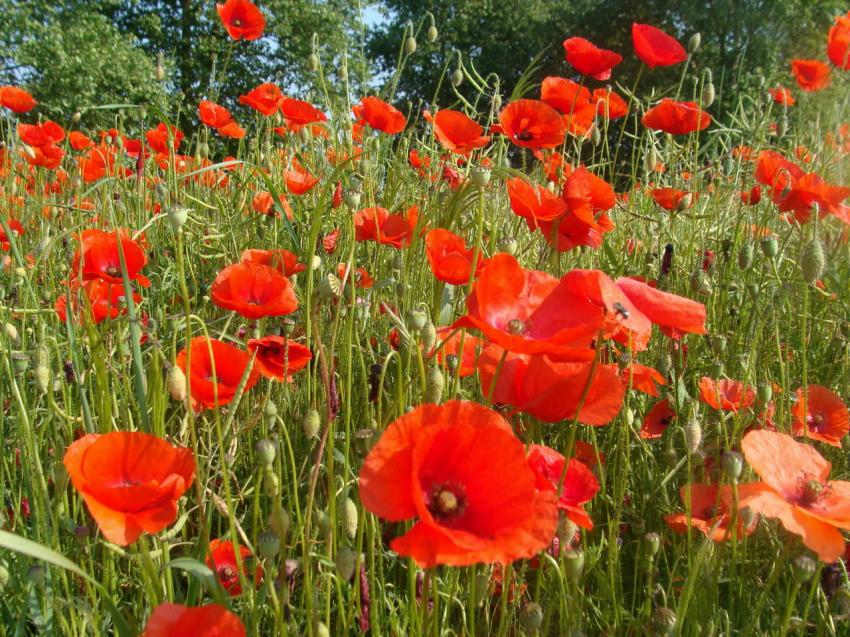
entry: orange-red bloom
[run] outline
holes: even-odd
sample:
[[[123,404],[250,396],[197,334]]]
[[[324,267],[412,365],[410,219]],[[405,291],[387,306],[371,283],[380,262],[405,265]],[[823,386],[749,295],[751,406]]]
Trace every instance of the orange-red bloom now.
[[[514,213],[524,218],[531,229],[536,229],[541,221],[550,221],[562,216],[568,209],[566,201],[543,186],[532,184],[519,177],[514,177],[506,180],[506,184],[511,207]]]
[[[0,106],[4,107],[16,113],[20,114],[28,112],[37,105],[37,101],[26,91],[17,87],[11,86],[0,86]]]
[[[229,595],[234,596],[241,594],[242,590],[239,578],[239,572],[233,542],[214,538],[209,545],[209,553],[206,559],[206,565],[215,572],[221,585]],[[239,553],[243,574],[249,582],[255,569],[252,563],[253,557],[250,550],[246,546],[239,545]],[[259,585],[263,575],[263,568],[257,563],[256,568],[255,585]]]
[[[467,248],[464,240],[450,231],[438,227],[428,232],[425,238],[425,252],[432,272],[438,280],[454,285],[464,285],[469,283],[474,255],[474,249]],[[474,278],[478,276],[488,262],[479,251]]]
[[[660,103],[647,111],[641,121],[644,126],[650,129],[663,131],[675,135],[687,134],[705,129],[710,125],[712,120],[710,115],[701,109],[699,105],[694,102],[681,102],[665,97]]]
[[[797,442],[789,435],[767,430],[752,430],[744,436],[741,446],[745,459],[763,482],[739,486],[740,506],[749,506],[751,510],[769,518],[778,518],[788,531],[800,536],[804,544],[816,553],[823,562],[833,562],[844,553],[845,541],[839,529],[850,529],[850,482],[829,480],[830,464],[811,446]]]
[[[850,430],[850,417],[846,406],[840,397],[825,387],[819,385],[811,384],[804,388],[799,388],[796,393],[796,403],[791,410],[793,417],[792,428],[794,435],[808,437],[837,447],[841,447],[841,440]]]
[[[462,112],[448,109],[440,109],[434,117],[427,109],[423,113],[424,118],[432,125],[436,138],[446,149],[454,153],[465,155],[473,150],[487,145],[491,138],[483,135],[483,128],[476,122]]]
[[[81,132],[77,131],[71,131],[68,136],[71,147],[75,150],[83,150],[93,145],[93,141],[88,136]]]
[[[280,88],[276,85],[272,83],[263,83],[253,89],[248,93],[239,97],[239,103],[246,105],[269,117],[279,110],[281,104],[284,98]]]
[[[507,563],[532,556],[550,544],[557,524],[556,492],[537,488],[537,478],[526,458],[524,446],[500,415],[475,403],[452,400],[444,405],[422,405],[391,423],[367,457],[360,475],[360,498],[367,510],[389,521],[417,520],[409,531],[391,542],[391,548],[401,555],[413,558],[421,567],[430,568],[441,564],[458,566],[482,563]]]
[[[662,332],[672,338],[677,339],[684,333],[705,334],[706,309],[703,304],[681,296],[661,291],[642,281],[628,277],[621,277],[616,280],[616,284],[625,294],[638,311],[644,315],[653,323],[659,326]]]
[[[265,28],[265,18],[259,8],[249,0],[228,0],[223,4],[217,4],[216,8],[222,22],[231,38],[235,40],[255,40],[261,37]]]
[[[155,129],[146,132],[146,139],[151,148],[157,153],[168,154],[170,149],[176,151],[184,138],[184,133],[175,127],[169,127],[164,123],[160,122]]]
[[[188,488],[194,479],[195,463],[191,449],[173,446],[164,440],[141,432],[114,432],[105,434],[88,434],[69,446],[63,458],[63,463],[75,489],[80,493],[103,535],[108,541],[121,546],[132,544],[142,532],[157,533],[173,522],[177,516],[177,500]]]
[[[670,211],[682,211],[690,207],[693,203],[694,199],[694,195],[690,192],[671,188],[656,188],[651,191],[651,194],[656,203],[665,210]]]
[[[255,319],[267,316],[279,316],[292,313],[299,307],[291,282],[276,269],[253,261],[248,261],[228,266],[219,272],[210,289],[210,296],[215,306],[235,311],[246,318]]]
[[[455,329],[450,326],[437,328],[437,340],[434,348],[441,347],[436,351],[436,360],[441,366],[448,367],[448,357],[455,357],[457,364],[457,376],[463,378],[475,374],[478,351],[483,341],[467,333],[463,330]],[[428,352],[428,357],[435,356],[435,351]],[[462,354],[461,353],[461,340],[463,341]]]
[[[635,54],[650,68],[670,66],[683,62],[687,59],[687,52],[677,40],[655,27],[646,24],[632,23],[632,37]]]
[[[553,148],[562,145],[566,132],[566,127],[560,114],[553,108],[542,101],[527,99],[521,99],[510,103],[499,113],[500,132],[509,138],[511,142],[519,146],[538,149],[543,148]]]
[[[407,121],[403,113],[391,105],[374,96],[369,96],[361,99],[359,104],[355,105],[352,109],[358,121],[363,121],[372,128],[388,134],[398,134],[405,128]]]
[[[557,507],[565,512],[567,517],[578,526],[592,531],[593,522],[584,508],[585,504],[591,501],[599,491],[600,486],[593,472],[583,463],[571,457],[564,473],[566,461],[563,455],[552,449],[543,445],[530,445],[528,453],[528,461],[537,476],[537,487],[541,490],[561,490]]]
[[[73,279],[70,284],[71,296],[71,305],[73,313],[79,311],[78,293],[84,300],[84,310],[90,312],[89,316],[95,324],[99,324],[108,319],[113,319],[127,312],[125,291],[122,283],[112,283],[99,278],[81,282]],[[57,298],[54,309],[62,322],[66,322],[68,303],[67,294],[63,294]],[[137,303],[142,300],[140,295],[134,292],[133,299]]]
[[[272,267],[285,276],[289,277],[305,270],[306,266],[298,261],[297,255],[285,249],[268,250],[254,249],[247,249],[242,254],[240,258],[241,262],[253,262]]]
[[[653,439],[661,437],[666,429],[676,418],[676,414],[671,407],[667,399],[663,399],[655,404],[644,417],[640,432],[640,437],[644,439]]]
[[[243,138],[246,133],[245,129],[241,128],[234,120],[228,109],[208,100],[204,100],[199,103],[199,116],[203,124],[217,130],[220,135],[237,139]]]
[[[228,611],[225,607],[218,604],[209,604],[204,606],[191,608],[179,604],[161,603],[154,610],[149,618],[141,637],[216,637],[246,637],[246,631],[244,626],[237,616]]]
[[[581,74],[590,76],[597,80],[604,81],[610,79],[612,68],[622,61],[622,56],[615,52],[597,47],[589,41],[580,37],[572,37],[563,42],[566,60],[570,64]]]
[[[359,211],[354,215],[355,241],[366,241],[371,240],[381,244],[389,245],[395,248],[400,248],[410,244],[418,219],[418,208],[414,206],[409,209],[405,215],[397,214],[391,214],[383,207],[371,207]]]
[[[796,100],[793,96],[790,90],[782,86],[778,86],[773,88],[769,88],[768,91],[774,102],[780,105],[788,106],[792,106],[796,104]]]
[[[322,111],[305,101],[292,98],[284,98],[280,105],[280,112],[289,123],[294,126],[300,127],[311,124],[327,121],[327,116]]]
[[[187,349],[180,350],[176,358],[176,364],[184,373],[190,388],[193,407],[197,410],[227,405],[232,401],[250,361],[250,356],[240,349],[221,341],[199,336],[191,340],[191,370],[187,369]],[[243,391],[248,392],[258,381],[261,372],[256,366],[251,369]]]
[[[121,256],[119,252],[119,239],[129,281],[137,281],[142,287],[150,287],[150,280],[139,272],[147,263],[147,258],[140,245],[121,231],[115,232],[107,232],[96,229],[87,229],[80,234],[80,246],[74,254],[71,270],[71,278],[80,277],[84,280],[101,279],[108,283],[121,285],[123,281],[121,263]]]
[[[25,233],[24,229],[19,220],[8,218],[7,217],[6,222],[14,238],[17,238]],[[4,227],[0,224],[0,250],[9,252],[11,244]]]
[[[734,501],[731,487],[727,485],[720,486],[715,484],[691,484],[680,487],[680,498],[689,512],[678,513],[665,516],[665,521],[670,528],[678,533],[687,533],[688,528],[695,528],[715,542],[725,542],[734,536],[732,528]],[[754,516],[749,525],[745,527],[742,515],[737,515],[737,529],[734,534],[739,539],[752,533],[758,525],[758,517]]]
[[[792,62],[792,72],[798,85],[802,90],[810,92],[822,90],[828,86],[830,82],[830,67],[825,63],[819,60],[812,60],[794,59]]]
[[[301,344],[283,337],[274,335],[248,341],[247,346],[248,351],[252,353],[256,352],[256,362],[262,374],[267,378],[283,381],[293,382],[292,375],[306,367],[312,358],[312,354],[308,348]]]
[[[827,44],[827,54],[831,62],[838,68],[845,70],[850,70],[850,11],[846,15],[836,16],[835,23],[830,29],[828,33]]]
[[[719,410],[736,412],[742,409],[750,407],[755,404],[756,394],[754,388],[739,381],[723,379],[715,380],[708,377],[702,377],[699,382],[700,400],[714,409]]]

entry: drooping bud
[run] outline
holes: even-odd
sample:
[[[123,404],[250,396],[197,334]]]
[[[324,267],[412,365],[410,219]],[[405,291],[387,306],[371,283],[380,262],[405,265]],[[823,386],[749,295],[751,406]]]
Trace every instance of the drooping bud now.
[[[740,269],[744,270],[748,269],[752,263],[753,257],[753,248],[751,243],[745,243],[742,247],[738,255],[738,264]]]
[[[164,54],[160,51],[157,56],[157,61],[155,69],[155,76],[157,80],[161,82],[165,80],[165,74]]]
[[[451,76],[451,81],[454,87],[458,87],[462,84],[464,77],[463,73],[460,68],[456,68],[453,72]]]
[[[320,62],[318,56],[314,53],[311,52],[307,58],[307,66],[310,71],[314,72],[318,71]]]
[[[521,608],[519,617],[521,625],[527,634],[536,634],[542,626],[544,617],[542,607],[537,602],[528,602]]]
[[[166,383],[167,388],[172,399],[178,402],[182,402],[186,399],[187,389],[187,384],[185,375],[182,369],[175,364],[169,370],[167,374]]]
[[[673,633],[677,623],[677,616],[671,609],[664,607],[658,607],[652,615],[652,634],[656,637],[665,637]]]
[[[426,351],[430,351],[436,343],[437,339],[437,332],[435,326],[430,321],[420,330],[420,336],[422,344]]]
[[[804,246],[801,256],[800,265],[804,281],[810,285],[814,285],[823,274],[825,267],[825,257],[822,244],[818,238],[814,238]]]
[[[692,417],[684,426],[684,435],[687,449],[691,454],[695,453],[699,450],[702,439],[702,429],[699,421]]]
[[[347,546],[341,546],[338,550],[334,560],[337,573],[342,581],[347,582],[351,581],[354,574],[356,562],[356,555],[352,549]]]
[[[426,39],[428,43],[434,43],[437,39],[439,34],[436,26],[432,24],[429,27],[426,32]]]
[[[269,517],[269,524],[277,535],[281,538],[285,538],[290,526],[290,516],[282,507],[279,502],[275,501]]]
[[[565,572],[568,577],[574,580],[580,579],[583,573],[583,571],[585,560],[584,552],[580,549],[568,550],[563,554],[565,567]]]
[[[715,91],[715,87],[713,83],[709,82],[704,85],[702,93],[702,106],[706,108],[710,107],[714,103],[716,95]]]
[[[693,34],[689,40],[688,45],[688,52],[692,53],[696,52],[699,48],[701,44],[701,34],[698,32]]]
[[[412,55],[416,51],[417,47],[416,39],[412,35],[408,35],[405,40],[404,45],[404,50],[406,55]]]

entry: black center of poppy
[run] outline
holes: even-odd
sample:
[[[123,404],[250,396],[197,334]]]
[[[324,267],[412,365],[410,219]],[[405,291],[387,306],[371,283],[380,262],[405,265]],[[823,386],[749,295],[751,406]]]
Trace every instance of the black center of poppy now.
[[[236,579],[236,571],[229,565],[221,565],[217,570],[220,580],[227,582]]]
[[[527,332],[529,327],[527,323],[520,319],[513,319],[507,322],[507,331],[511,334],[517,335],[521,335]]]
[[[798,480],[797,499],[797,505],[804,507],[808,507],[814,504],[825,494],[828,489],[828,485],[813,479],[807,475],[802,477]]]
[[[522,141],[532,141],[533,137],[532,133],[527,130],[523,130],[518,132],[517,132],[515,136],[517,140]]]
[[[116,278],[121,276],[121,269],[114,265],[109,265],[103,270],[108,276]]]
[[[440,483],[434,485],[426,496],[426,505],[429,511],[437,521],[444,523],[449,522],[461,515],[462,515],[467,506],[467,502],[464,490],[462,486],[454,483]]]
[[[825,418],[820,414],[815,414],[807,416],[807,424],[809,429],[816,432],[820,430],[826,423]]]

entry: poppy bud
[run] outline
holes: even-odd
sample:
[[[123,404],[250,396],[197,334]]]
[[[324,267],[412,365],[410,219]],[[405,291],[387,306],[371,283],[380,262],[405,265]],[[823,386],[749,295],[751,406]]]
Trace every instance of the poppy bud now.
[[[271,560],[278,554],[280,546],[280,538],[276,532],[267,530],[262,532],[261,532],[258,538],[258,547],[260,556],[265,560]]]
[[[408,316],[408,328],[415,332],[425,327],[428,321],[428,317],[422,310],[412,310]]]
[[[723,452],[721,459],[721,465],[725,475],[732,483],[736,483],[741,474],[743,467],[743,459],[741,454],[735,451],[728,450]]]
[[[343,200],[347,207],[353,210],[359,207],[361,199],[361,194],[357,191],[349,191],[344,194]]]
[[[778,240],[774,237],[766,237],[761,240],[760,245],[762,251],[765,256],[769,258],[775,258],[778,254]]]
[[[273,420],[277,416],[278,412],[276,404],[272,400],[268,400],[264,406],[264,414],[268,419]]]
[[[687,449],[691,454],[695,453],[699,450],[702,439],[702,429],[700,424],[694,417],[688,421],[684,427],[684,435]]]
[[[486,187],[490,180],[491,172],[488,168],[474,168],[470,174],[470,180],[475,187],[479,189]]]
[[[601,132],[598,126],[594,124],[591,130],[591,142],[594,147],[599,146],[602,140]]]
[[[642,539],[642,543],[644,554],[651,558],[657,554],[660,548],[661,539],[659,534],[654,532],[649,532],[644,535]]]
[[[330,632],[328,627],[321,621],[317,621],[314,628],[314,634],[318,637],[330,637]]]
[[[463,73],[460,68],[456,68],[453,72],[451,76],[451,82],[453,86],[458,87],[462,84],[464,77]]]
[[[38,349],[38,363],[35,372],[35,376],[39,391],[43,394],[47,393],[50,385],[50,377],[49,354],[43,347]]]
[[[315,515],[315,519],[316,525],[320,532],[323,536],[327,536],[330,530],[330,522],[328,514],[322,510],[316,510]]]
[[[677,616],[671,609],[664,607],[658,607],[652,615],[652,633],[654,637],[665,637],[673,633],[677,623]]]
[[[318,436],[319,431],[321,424],[321,420],[318,411],[314,409],[311,409],[306,412],[302,422],[302,426],[305,436],[309,438],[314,438]]]
[[[343,527],[348,537],[352,539],[356,538],[358,523],[358,510],[356,505],[350,497],[345,497],[342,504],[343,504],[341,514]]]
[[[445,383],[443,374],[439,367],[432,367],[427,371],[426,380],[425,402],[429,403],[440,404]]]
[[[585,560],[584,552],[580,549],[568,550],[563,554],[565,567],[565,572],[568,577],[574,580],[580,579],[583,573],[583,571]]]
[[[715,88],[713,83],[709,82],[704,85],[702,93],[702,106],[706,108],[710,107],[715,100]]]
[[[189,209],[181,206],[170,206],[167,211],[167,216],[174,229],[177,230],[181,229],[186,222],[188,217]]]
[[[432,23],[429,27],[426,32],[426,39],[428,43],[433,43],[437,40],[438,36],[438,31],[436,27]]]
[[[672,370],[672,359],[669,353],[664,353],[660,354],[657,365],[657,369],[663,377],[668,378],[671,370]]]
[[[0,590],[4,589],[8,583],[10,576],[9,572],[5,564],[0,563]]]
[[[519,619],[522,626],[527,633],[532,634],[537,633],[542,626],[544,617],[542,607],[536,602],[525,603],[520,611]]]
[[[29,159],[34,160],[37,156],[35,150],[30,146],[26,144],[21,144],[22,149],[24,153]]]
[[[666,466],[672,469],[678,465],[679,459],[677,451],[673,447],[669,447],[662,452],[662,460]]]
[[[653,145],[647,152],[644,158],[644,168],[645,172],[650,173],[654,172],[658,163],[658,155],[657,151]]]
[[[792,564],[795,576],[799,583],[805,583],[811,579],[817,569],[817,563],[812,558],[807,555],[799,555],[794,559]]]
[[[635,417],[634,412],[631,408],[626,408],[624,415],[625,420],[626,424],[630,427],[633,425]]]
[[[334,560],[337,573],[342,581],[348,582],[353,578],[356,562],[356,556],[353,550],[347,546],[341,546],[338,550]]]
[[[276,448],[273,442],[265,438],[258,441],[255,446],[257,457],[264,467],[270,469],[274,461],[276,453]]]
[[[400,281],[395,284],[395,290],[396,296],[400,297],[404,296],[407,289],[406,285]]]
[[[19,334],[17,328],[11,323],[6,323],[4,326],[4,330],[6,337],[16,345],[20,344],[19,343]]]
[[[159,52],[157,56],[157,61],[155,69],[155,76],[158,81],[164,81],[165,75],[164,56],[162,52]]]
[[[430,322],[424,326],[420,332],[420,337],[424,348],[429,351],[433,348],[436,343],[437,337],[436,327]]]
[[[307,58],[307,63],[308,69],[312,72],[318,71],[320,62],[318,56],[314,53],[310,53]]]
[[[494,112],[501,110],[502,104],[502,99],[501,94],[495,93],[492,99],[492,103]]]
[[[280,489],[280,481],[277,475],[274,473],[267,471],[264,475],[263,480],[264,494],[270,498],[275,498],[279,495]]]
[[[753,254],[753,246],[749,243],[745,243],[742,247],[738,255],[738,264],[740,269],[744,270],[748,269],[752,262]]]
[[[518,248],[518,244],[517,240],[513,237],[502,237],[498,243],[498,248],[500,252],[511,255],[515,255]]]
[[[415,38],[411,34],[405,39],[404,46],[404,51],[407,56],[412,55],[416,51],[417,45]]]
[[[698,31],[697,33],[693,34],[689,40],[688,45],[688,49],[689,53],[693,53],[697,51],[701,44],[701,35]]]
[[[779,119],[777,126],[777,134],[780,136],[784,136],[788,131],[790,127],[789,119],[784,116]]]
[[[281,538],[285,538],[290,526],[290,516],[281,506],[279,502],[275,502],[271,513],[269,517],[269,524],[277,535]]]
[[[801,256],[800,265],[804,281],[810,285],[814,285],[823,274],[825,267],[825,257],[822,244],[818,238],[814,238],[804,246]]]

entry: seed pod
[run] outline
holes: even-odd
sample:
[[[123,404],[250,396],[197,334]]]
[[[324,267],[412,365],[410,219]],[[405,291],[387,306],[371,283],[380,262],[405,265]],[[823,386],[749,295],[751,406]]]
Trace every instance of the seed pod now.
[[[825,267],[825,257],[822,244],[819,239],[815,238],[804,246],[801,256],[800,265],[804,281],[810,285],[814,285],[823,274]]]
[[[302,422],[302,426],[305,436],[309,438],[314,438],[318,436],[319,431],[321,424],[321,419],[318,411],[314,409],[311,409],[306,412]]]
[[[654,611],[652,618],[652,634],[656,637],[665,637],[673,632],[677,623],[677,619],[676,615],[671,609],[664,607],[659,607]]]
[[[273,559],[279,551],[280,545],[280,538],[276,532],[267,530],[259,534],[258,541],[258,547],[260,556],[264,559],[267,560]]]
[[[255,446],[257,457],[263,467],[270,469],[274,461],[276,453],[276,448],[273,442],[265,438],[258,441]]]
[[[584,552],[579,549],[574,550],[569,550],[564,553],[565,572],[568,577],[574,580],[580,579],[583,573],[583,571],[585,560]]]
[[[778,254],[778,250],[779,248],[777,239],[774,237],[766,237],[761,240],[760,245],[762,251],[765,256],[769,258],[775,258]]]
[[[765,405],[771,400],[773,392],[772,385],[769,383],[763,383],[758,386],[757,391],[757,396],[760,404]]]
[[[536,634],[542,626],[544,617],[542,607],[537,602],[528,602],[521,608],[519,617],[521,625],[526,632],[530,634]]]
[[[700,423],[695,418],[691,418],[686,424],[684,428],[684,435],[687,449],[691,454],[695,453],[699,450],[702,439],[702,429]]]
[[[653,557],[657,554],[660,548],[661,537],[658,533],[652,532],[644,534],[642,541],[643,550],[646,555]]]
[[[498,243],[498,248],[500,252],[511,255],[515,255],[518,248],[518,244],[517,240],[513,237],[502,237]]]
[[[434,366],[428,369],[426,377],[426,382],[425,401],[428,403],[440,404],[445,383],[443,374],[439,367]]]
[[[317,527],[323,536],[327,537],[330,530],[330,520],[328,514],[323,510],[316,510],[315,515],[315,519]]]
[[[277,416],[278,412],[277,407],[273,400],[268,400],[265,405],[263,410],[264,414],[268,419],[273,420]]]
[[[679,460],[678,454],[674,447],[667,447],[662,453],[662,460],[667,467],[672,469],[678,464]]]
[[[460,68],[456,68],[453,72],[451,76],[451,82],[453,86],[458,87],[462,84],[464,77],[463,73]]]
[[[709,82],[704,85],[702,93],[702,106],[706,108],[710,107],[714,103],[716,95],[715,90],[713,83]]]
[[[746,242],[742,247],[738,255],[738,264],[740,269],[745,270],[749,268],[752,263],[753,257],[753,249],[752,244]]]
[[[320,62],[318,56],[314,53],[310,53],[307,58],[307,63],[308,69],[312,72],[318,71]]]
[[[735,451],[728,450],[723,452],[721,459],[721,465],[725,475],[732,483],[736,483],[741,474],[743,467],[743,459],[741,454]]]
[[[361,196],[360,192],[356,191],[348,191],[343,196],[343,200],[346,206],[352,210],[358,208],[361,200]]]
[[[356,556],[353,550],[347,546],[341,546],[338,550],[334,561],[337,573],[342,581],[347,582],[351,581],[354,574],[356,562]]]
[[[801,583],[805,583],[811,579],[817,569],[817,564],[812,558],[806,555],[798,555],[793,561],[793,568],[796,579]]]
[[[426,32],[426,39],[428,43],[434,43],[437,39],[439,34],[436,26],[432,24],[429,27]]]
[[[476,188],[483,189],[490,182],[491,172],[488,168],[475,168],[470,173],[470,180]]]
[[[688,45],[688,52],[692,53],[696,52],[699,48],[701,44],[701,34],[698,32],[693,34],[689,40]]]
[[[181,229],[185,224],[188,218],[189,208],[178,206],[172,206],[167,209],[167,216],[172,226],[175,230]]]
[[[415,39],[411,34],[405,39],[404,46],[404,51],[407,56],[411,55],[415,52],[417,48],[417,44]]]

